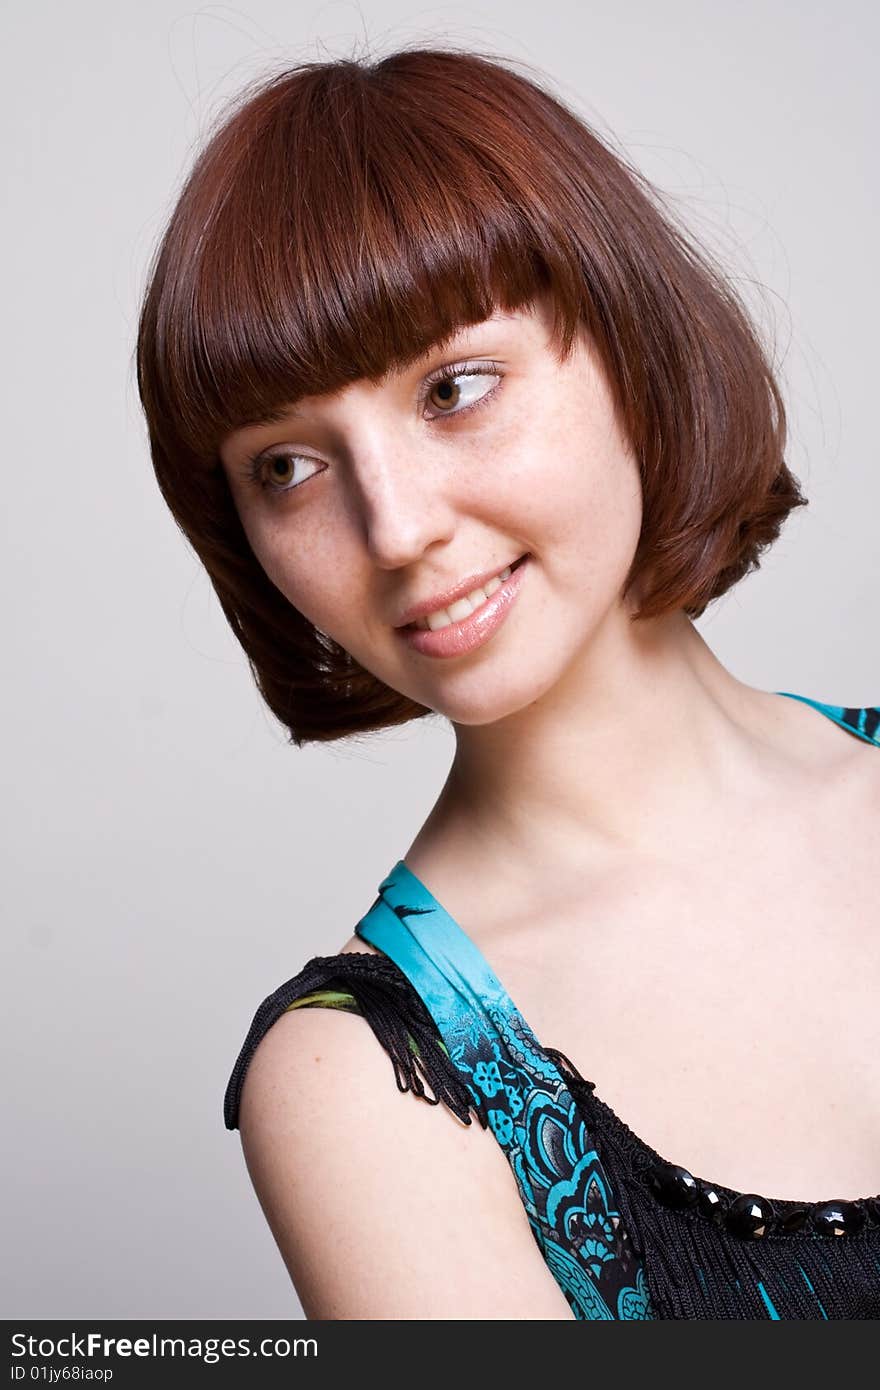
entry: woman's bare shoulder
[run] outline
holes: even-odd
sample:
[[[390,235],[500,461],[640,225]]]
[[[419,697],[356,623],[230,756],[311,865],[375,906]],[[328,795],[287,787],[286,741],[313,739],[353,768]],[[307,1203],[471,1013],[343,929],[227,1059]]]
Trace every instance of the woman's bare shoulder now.
[[[265,1034],[253,1057],[241,1094],[240,1131],[247,1167],[262,1208],[308,1319],[571,1318],[569,1306],[538,1250],[510,1168],[491,1131],[459,1120],[447,1107],[398,1089],[383,1047],[362,1017],[336,1009],[298,1008],[282,1015]]]

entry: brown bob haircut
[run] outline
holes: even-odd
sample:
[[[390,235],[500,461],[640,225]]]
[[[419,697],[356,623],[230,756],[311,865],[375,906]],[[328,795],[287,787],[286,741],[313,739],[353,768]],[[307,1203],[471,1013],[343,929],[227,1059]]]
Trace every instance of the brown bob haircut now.
[[[554,343],[562,361],[584,328],[598,353],[642,475],[643,526],[624,591],[640,583],[639,619],[683,609],[692,619],[754,568],[792,509],[807,503],[784,460],[786,417],[780,390],[750,317],[725,277],[663,208],[654,189],[541,82],[492,55],[411,46],[374,61],[303,62],[246,88],[225,113],[194,163],[150,267],[137,338],[137,379],[157,481],[171,512],[203,563],[265,701],[297,745],[366,733],[433,713],[375,678],[301,615],[266,576],[249,546],[218,457],[223,438],[250,421],[277,418],[285,405],[408,365],[455,333],[501,310],[516,311],[548,291],[553,308]]]

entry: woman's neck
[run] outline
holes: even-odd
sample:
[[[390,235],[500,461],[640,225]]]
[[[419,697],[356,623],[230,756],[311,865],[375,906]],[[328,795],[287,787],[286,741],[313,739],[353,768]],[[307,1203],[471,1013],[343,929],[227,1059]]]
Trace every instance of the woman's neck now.
[[[738,821],[768,808],[784,786],[789,791],[825,761],[845,755],[844,740],[805,705],[743,684],[726,670],[683,611],[633,624],[621,611],[549,692],[516,713],[482,727],[455,725],[456,751],[445,786],[412,848],[459,855],[502,856],[514,871],[532,876],[542,868],[589,867],[591,856],[599,863],[622,854],[684,855]]]

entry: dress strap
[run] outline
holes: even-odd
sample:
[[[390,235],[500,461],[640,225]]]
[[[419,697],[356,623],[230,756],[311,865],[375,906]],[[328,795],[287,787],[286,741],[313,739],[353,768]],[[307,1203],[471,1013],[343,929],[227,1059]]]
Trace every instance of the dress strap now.
[[[880,707],[842,707],[790,692],[778,690],[775,694],[789,697],[811,705],[837,724],[858,737],[876,746],[880,746]]]
[[[452,1060],[462,1074],[477,1108],[487,1111],[488,1124],[510,1164],[535,1240],[577,1318],[593,1320],[653,1318],[642,1262],[633,1245],[591,1135],[551,1051],[540,1044],[476,945],[401,859],[380,884],[375,902],[355,927],[356,934],[392,959],[414,986],[434,1020]]]

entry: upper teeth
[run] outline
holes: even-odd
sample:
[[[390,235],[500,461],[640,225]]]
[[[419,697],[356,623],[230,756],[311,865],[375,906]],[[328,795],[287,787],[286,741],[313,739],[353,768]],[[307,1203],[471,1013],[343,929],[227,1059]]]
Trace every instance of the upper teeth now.
[[[435,630],[464,619],[488,599],[512,573],[512,566],[507,566],[494,578],[490,580],[483,586],[475,589],[462,598],[457,600],[447,608],[437,610],[416,621],[415,626],[425,629]]]

